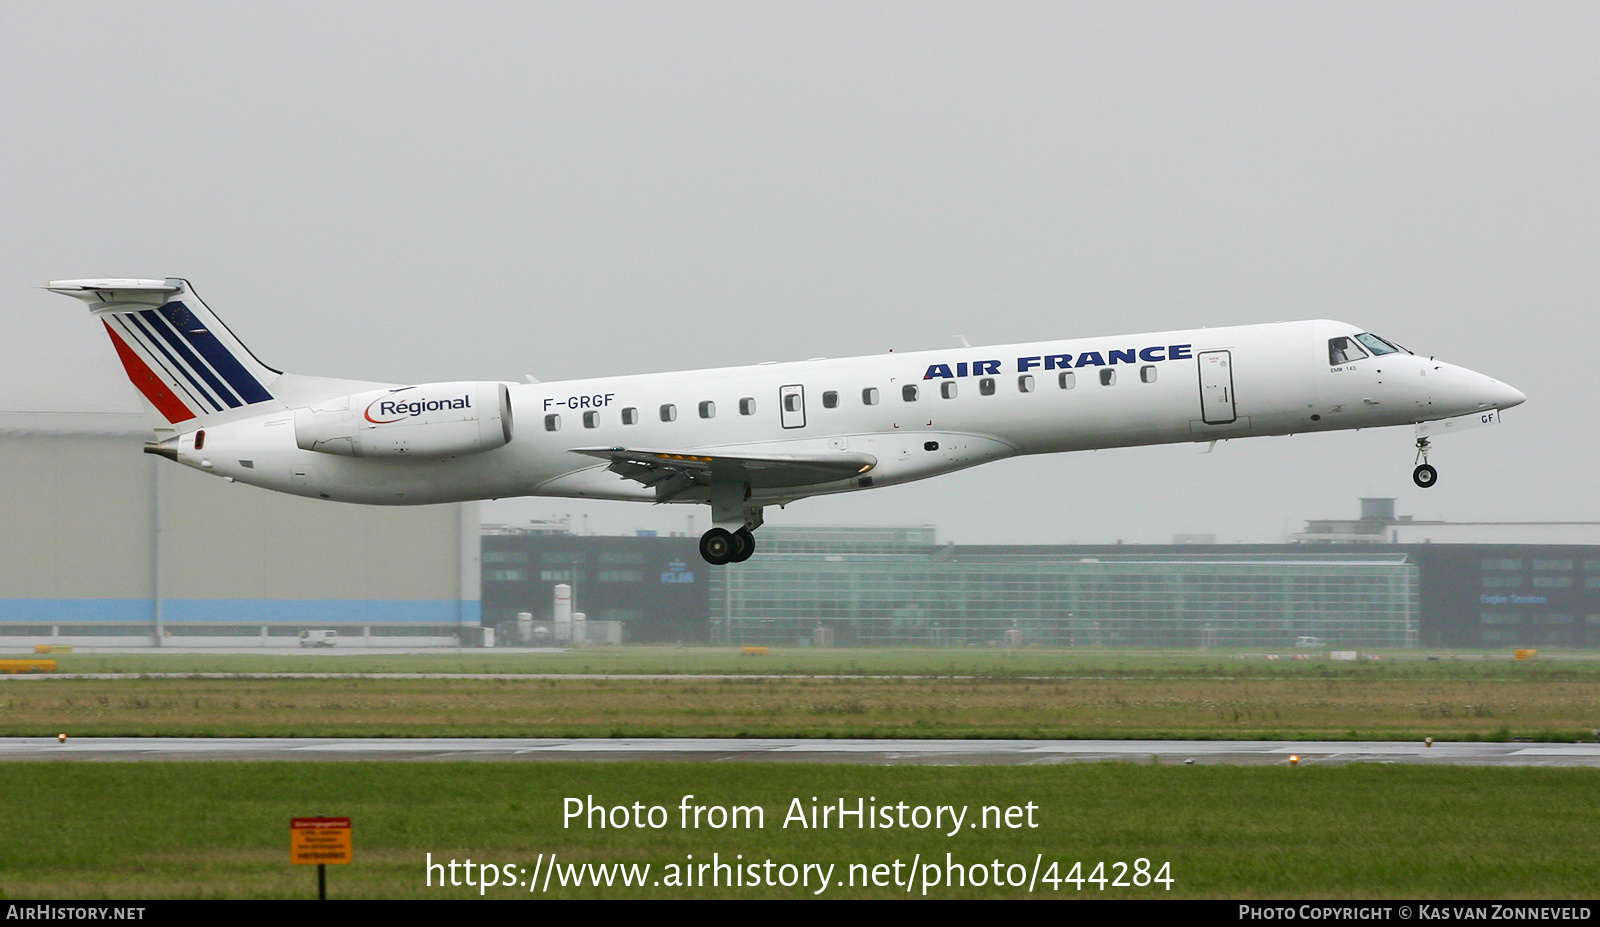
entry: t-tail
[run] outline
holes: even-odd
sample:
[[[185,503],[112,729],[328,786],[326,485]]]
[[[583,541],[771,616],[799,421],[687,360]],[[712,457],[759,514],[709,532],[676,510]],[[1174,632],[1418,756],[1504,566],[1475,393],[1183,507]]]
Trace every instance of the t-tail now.
[[[284,374],[260,362],[195,293],[189,282],[178,277],[163,280],[101,279],[54,281],[44,288],[82,300],[102,322],[128,376],[147,402],[178,432],[283,407],[271,388]]]

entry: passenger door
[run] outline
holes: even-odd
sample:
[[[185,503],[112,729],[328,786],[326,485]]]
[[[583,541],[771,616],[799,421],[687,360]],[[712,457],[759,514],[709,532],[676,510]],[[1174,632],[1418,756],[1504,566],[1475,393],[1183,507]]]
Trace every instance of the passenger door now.
[[[787,385],[780,387],[779,407],[782,427],[786,429],[803,428],[806,423],[803,385]]]
[[[1203,422],[1210,424],[1229,424],[1237,419],[1235,404],[1230,352],[1225,350],[1201,352],[1198,357]]]

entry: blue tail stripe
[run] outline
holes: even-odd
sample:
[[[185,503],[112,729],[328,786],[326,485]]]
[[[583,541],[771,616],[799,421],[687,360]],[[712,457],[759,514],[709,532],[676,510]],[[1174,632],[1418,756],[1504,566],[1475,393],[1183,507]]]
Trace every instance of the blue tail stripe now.
[[[199,322],[182,302],[169,302],[158,310],[188,342],[197,350],[243,399],[246,405],[271,400],[270,394],[204,324]]]
[[[142,334],[141,343],[145,343],[156,351],[192,386],[199,397],[212,407],[212,411],[221,411],[223,404],[219,401],[199,383],[193,374],[170,353],[161,341],[137,315],[129,314],[118,317],[126,320]],[[163,370],[171,374],[163,364]]]
[[[141,357],[162,374],[165,382],[182,395],[193,408],[202,411],[209,405],[217,411],[221,407],[207,394],[184,383],[191,378],[174,364],[161,346],[151,340],[137,319],[119,315],[112,315],[109,320],[121,333],[126,343],[132,348],[141,349]]]
[[[231,408],[243,405],[233,394],[190,349],[179,333],[172,328],[164,314],[154,310],[142,310],[137,314],[170,345],[178,355],[192,370],[209,384],[214,392]]]

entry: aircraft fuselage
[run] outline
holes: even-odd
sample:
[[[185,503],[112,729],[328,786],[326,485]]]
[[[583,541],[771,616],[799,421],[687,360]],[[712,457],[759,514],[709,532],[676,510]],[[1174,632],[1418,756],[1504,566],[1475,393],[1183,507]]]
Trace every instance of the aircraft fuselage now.
[[[527,495],[710,504],[714,527],[701,538],[701,552],[711,564],[739,562],[752,554],[765,505],[908,482],[1019,455],[1417,424],[1417,484],[1431,487],[1438,474],[1426,461],[1429,432],[1498,421],[1499,411],[1525,401],[1521,392],[1482,374],[1420,356],[1348,324],[1325,320],[1265,324],[541,383],[451,382],[406,386],[320,379],[283,373],[257,360],[181,278],[57,281],[47,288],[83,301],[103,324],[132,382],[169,427],[146,450],[231,480],[314,498],[369,504],[429,504]]]
[[[751,486],[747,501],[761,504],[919,480],[1011,456],[1412,424],[1514,406],[1522,395],[1493,378],[1403,351],[1330,364],[1328,339],[1360,331],[1333,321],[1305,321],[552,382],[507,385],[515,434],[503,447],[445,458],[356,458],[304,450],[297,445],[293,409],[206,426],[203,448],[195,450],[195,431],[179,438],[177,460],[215,474],[274,490],[333,500],[377,504],[422,504],[527,495],[653,501],[656,491],[612,472],[601,462],[571,452],[578,447],[654,448],[734,454],[821,455],[852,451],[877,460],[867,473],[799,488]],[[671,501],[705,502],[707,493],[691,491]]]

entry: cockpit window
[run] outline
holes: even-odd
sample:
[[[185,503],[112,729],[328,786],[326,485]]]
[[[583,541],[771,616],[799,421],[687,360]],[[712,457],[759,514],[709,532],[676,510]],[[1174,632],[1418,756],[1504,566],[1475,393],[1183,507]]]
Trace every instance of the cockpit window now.
[[[1379,356],[1404,350],[1398,346],[1390,343],[1372,333],[1363,333],[1353,336],[1375,356]]]
[[[1340,336],[1329,339],[1329,360],[1330,366],[1336,366],[1362,359],[1368,356],[1366,351],[1356,343],[1353,338],[1346,336]]]

